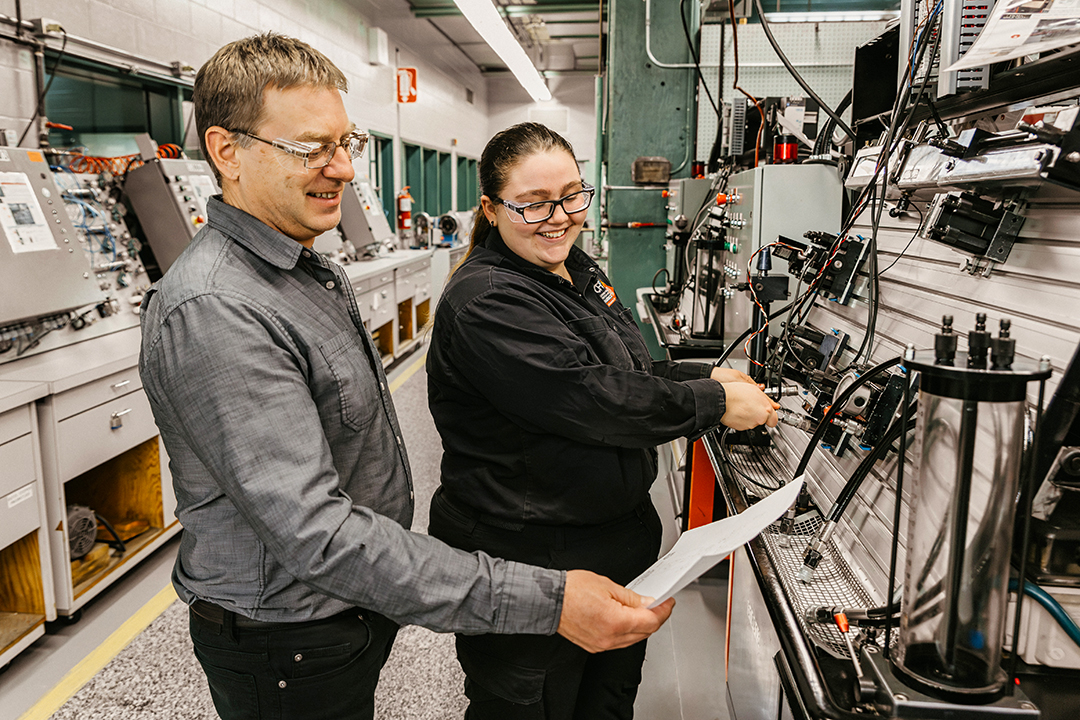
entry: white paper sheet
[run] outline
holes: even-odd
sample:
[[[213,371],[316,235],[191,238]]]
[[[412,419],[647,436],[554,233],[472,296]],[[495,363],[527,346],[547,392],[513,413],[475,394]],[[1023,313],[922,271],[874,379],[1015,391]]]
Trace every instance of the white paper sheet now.
[[[0,172],[0,235],[6,237],[13,253],[19,253],[58,249],[55,238],[27,175],[20,172]]]
[[[1080,42],[1080,0],[1000,0],[994,7],[990,16],[975,42],[959,60],[945,69],[948,72],[999,62],[1042,52]]]
[[[741,513],[683,533],[672,549],[626,587],[641,595],[654,598],[655,602],[649,607],[655,607],[687,585],[740,546],[750,541],[781,516],[795,502],[803,484],[803,475]]]

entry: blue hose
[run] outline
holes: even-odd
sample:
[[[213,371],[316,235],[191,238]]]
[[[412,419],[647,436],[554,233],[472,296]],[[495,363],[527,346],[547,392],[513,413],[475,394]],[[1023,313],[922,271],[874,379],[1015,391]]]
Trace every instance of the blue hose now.
[[[1048,611],[1074,643],[1080,646],[1080,628],[1056,600],[1040,586],[1029,581],[1025,581],[1025,593],[1037,601],[1042,607]],[[1017,585],[1017,580],[1011,579],[1009,583],[1009,590],[1015,592]]]

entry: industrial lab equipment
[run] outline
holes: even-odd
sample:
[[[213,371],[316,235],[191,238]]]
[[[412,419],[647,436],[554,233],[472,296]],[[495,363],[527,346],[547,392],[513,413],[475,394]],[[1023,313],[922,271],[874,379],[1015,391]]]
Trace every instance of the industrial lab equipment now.
[[[1025,477],[1024,436],[1028,383],[1045,381],[1050,375],[1049,366],[1017,362],[1008,320],[1002,320],[998,335],[984,344],[985,329],[969,335],[969,353],[959,353],[950,315],[946,317],[932,354],[910,351],[904,365],[921,375],[915,453],[915,476],[911,495],[899,641],[890,658],[897,674],[923,692],[959,702],[985,702],[1001,695],[1009,679],[1001,664],[1008,597],[1009,571],[1017,490]]]
[[[127,173],[124,184],[124,193],[137,218],[143,238],[149,245],[153,255],[152,259],[143,258],[152,281],[164,274],[207,220],[207,200],[219,192],[212,171],[206,162],[186,159],[169,159],[156,157]]]
[[[105,299],[90,266],[44,155],[40,151],[8,147],[0,149],[0,284],[3,289],[3,301],[0,305],[0,326],[25,320],[63,313],[79,307],[100,303]]]
[[[349,241],[359,253],[373,256],[377,255],[380,247],[395,245],[396,236],[383,212],[382,205],[376,192],[366,177],[357,176],[354,180],[346,185],[342,193],[340,229],[345,240]]]

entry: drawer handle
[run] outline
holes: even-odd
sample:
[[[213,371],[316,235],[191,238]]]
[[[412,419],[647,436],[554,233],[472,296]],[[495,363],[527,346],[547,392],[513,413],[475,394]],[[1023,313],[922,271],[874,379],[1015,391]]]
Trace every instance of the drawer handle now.
[[[123,427],[123,422],[122,417],[133,411],[129,408],[124,410],[112,413],[110,424],[110,429],[113,430],[119,429]]]
[[[129,380],[125,380],[112,385],[112,389],[117,390],[122,388],[128,385],[132,382]]]

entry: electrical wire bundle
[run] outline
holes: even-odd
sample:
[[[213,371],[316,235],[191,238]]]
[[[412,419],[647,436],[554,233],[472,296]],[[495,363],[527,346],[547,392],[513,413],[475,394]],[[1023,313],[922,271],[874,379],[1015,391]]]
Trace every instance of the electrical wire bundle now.
[[[132,169],[145,163],[139,153],[113,157],[102,157],[86,155],[80,152],[69,151],[60,154],[63,161],[62,167],[74,173],[87,173],[96,174],[109,173],[116,176],[122,176]],[[176,159],[183,157],[183,151],[179,145],[169,143],[157,147],[157,158]]]
[[[917,88],[911,78],[912,68],[920,68],[927,53],[932,57],[936,54],[940,43],[940,35],[937,31],[942,3],[938,1],[916,34],[901,85],[892,109],[891,121],[882,138],[881,148],[873,174],[856,199],[830,250],[829,259],[822,267],[827,267],[851,235],[851,230],[857,218],[867,209],[871,209],[871,231],[869,239],[857,236],[868,244],[867,252],[869,285],[868,294],[869,317],[861,343],[850,362],[837,372],[845,372],[872,358],[879,304],[879,277],[899,260],[914,239],[914,234],[907,246],[886,269],[879,271],[877,264],[877,239],[881,215],[885,206],[882,174],[888,167],[890,159],[908,130],[916,109],[925,97],[930,75],[925,73]],[[791,333],[806,322],[820,294],[823,275],[820,271],[802,294],[798,289],[777,348],[779,355],[766,364],[771,368],[782,368],[789,352],[797,357],[791,350]],[[832,130],[826,125],[815,144],[815,152],[828,147]],[[773,40],[775,49],[788,66],[786,59]],[[846,97],[838,108],[841,112],[848,101]]]

